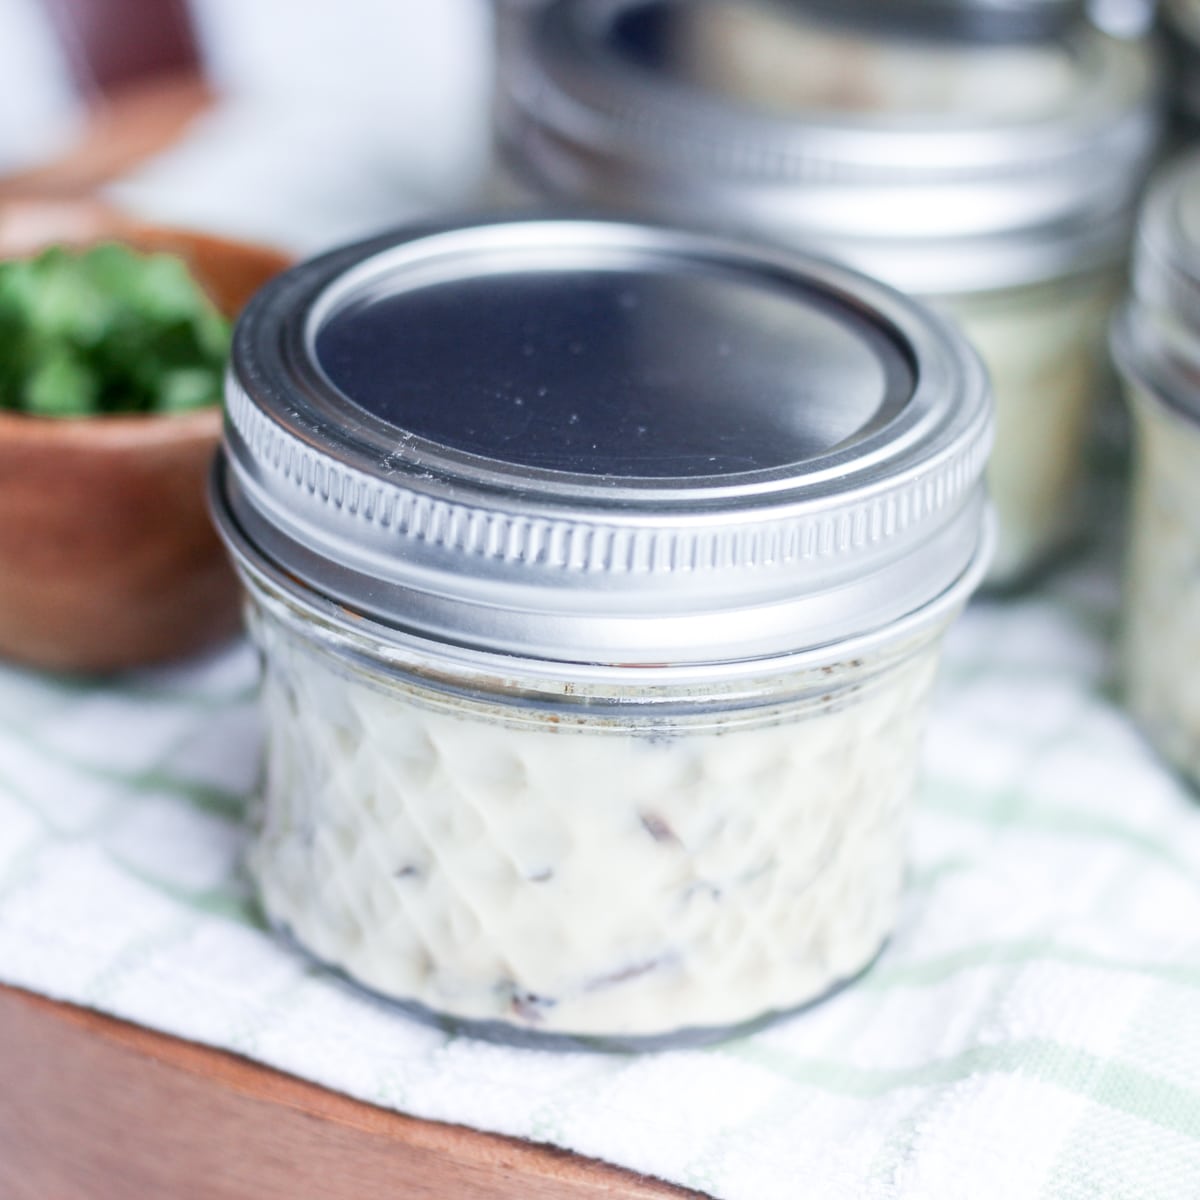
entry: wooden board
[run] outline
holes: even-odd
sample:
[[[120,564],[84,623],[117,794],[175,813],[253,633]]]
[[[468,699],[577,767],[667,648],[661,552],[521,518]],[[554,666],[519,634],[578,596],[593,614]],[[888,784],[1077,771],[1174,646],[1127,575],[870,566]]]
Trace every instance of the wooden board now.
[[[418,1200],[672,1200],[698,1195],[564,1152],[454,1126],[422,1121],[358,1102],[243,1059],[14,989],[0,987],[0,1198],[11,1200]]]

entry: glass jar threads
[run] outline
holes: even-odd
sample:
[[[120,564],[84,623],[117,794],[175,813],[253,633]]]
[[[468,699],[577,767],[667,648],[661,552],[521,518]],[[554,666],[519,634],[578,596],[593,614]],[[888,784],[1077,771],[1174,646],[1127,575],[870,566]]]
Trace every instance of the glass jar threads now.
[[[864,969],[894,919],[923,708],[941,634],[981,575],[988,548],[982,475],[992,427],[985,372],[959,334],[917,305],[840,267],[719,237],[597,220],[515,221],[393,234],[301,265],[259,294],[235,332],[225,450],[214,476],[214,509],[249,590],[253,632],[264,654],[269,769],[252,864],[267,916],[319,959],[414,1010],[477,1032],[639,1046],[680,1037],[710,1037],[809,1002]]]
[[[1133,293],[1114,325],[1113,347],[1135,418],[1137,447],[1130,552],[1127,571],[1123,671],[1129,707],[1151,740],[1195,785],[1200,786],[1200,158],[1193,154],[1173,165],[1154,182],[1142,212],[1135,252]]]
[[[507,170],[529,193],[595,208],[736,230],[837,258],[935,304],[958,319],[987,361],[997,399],[997,436],[990,481],[999,520],[999,543],[990,578],[996,585],[1017,581],[1057,550],[1078,525],[1078,493],[1092,401],[1104,382],[1104,334],[1128,241],[1133,208],[1158,127],[1153,63],[1144,45],[1107,37],[1060,4],[815,3],[786,5],[762,0],[553,0],[528,19],[521,51],[502,65],[498,139]]]

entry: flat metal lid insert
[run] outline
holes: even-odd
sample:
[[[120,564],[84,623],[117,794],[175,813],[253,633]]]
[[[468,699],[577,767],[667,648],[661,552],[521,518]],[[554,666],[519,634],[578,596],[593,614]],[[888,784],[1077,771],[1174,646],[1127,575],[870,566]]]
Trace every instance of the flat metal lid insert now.
[[[297,267],[261,292],[238,324],[228,396],[227,457],[217,506],[264,558],[318,592],[395,627],[440,640],[531,657],[583,662],[724,661],[792,652],[876,630],[927,605],[974,571],[980,556],[981,473],[990,437],[990,407],[982,368],[960,337],[938,319],[887,289],[825,263],[703,235],[607,221],[513,221],[393,234]]]
[[[593,476],[673,480],[801,466],[895,415],[911,395],[914,375],[902,347],[881,328],[850,305],[798,303],[796,284],[720,266],[701,272],[692,261],[665,257],[649,271],[646,264],[595,263],[578,267],[527,270],[517,261],[510,270],[402,287],[342,304],[321,323],[315,338],[315,359],[333,385],[365,411],[435,445],[490,459],[489,469],[532,468]]]

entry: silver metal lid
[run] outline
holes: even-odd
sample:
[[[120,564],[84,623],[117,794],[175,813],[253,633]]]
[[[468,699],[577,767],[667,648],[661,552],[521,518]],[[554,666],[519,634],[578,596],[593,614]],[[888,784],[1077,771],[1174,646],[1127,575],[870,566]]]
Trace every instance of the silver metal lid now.
[[[774,0],[554,0],[532,16],[524,51],[502,66],[499,141],[511,168],[541,193],[608,209],[735,229],[818,249],[914,293],[932,295],[1028,283],[1103,264],[1123,252],[1129,229],[1132,203],[1158,130],[1154,64],[1145,44],[1108,37],[1083,21],[1037,43],[999,45],[871,35],[823,22],[801,6]]]
[[[1170,164],[1154,178],[1141,209],[1134,251],[1131,295],[1114,326],[1114,350],[1123,369],[1143,380],[1153,391],[1179,411],[1200,420],[1200,152],[1194,151]]]
[[[963,595],[978,577],[984,552],[982,473],[992,431],[986,377],[975,355],[951,326],[890,290],[830,264],[719,238],[641,225],[578,220],[512,221],[400,232],[295,267],[260,291],[238,323],[228,384],[225,461],[218,469],[216,507],[228,536],[307,588],[395,628],[444,642],[560,662],[629,664],[722,662],[797,652],[873,631]]]

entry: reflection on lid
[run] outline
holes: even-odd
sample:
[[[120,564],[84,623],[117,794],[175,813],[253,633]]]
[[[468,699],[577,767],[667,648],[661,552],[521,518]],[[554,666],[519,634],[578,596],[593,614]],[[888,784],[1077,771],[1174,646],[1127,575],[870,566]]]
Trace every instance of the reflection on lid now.
[[[730,271],[705,272],[679,265],[671,270],[608,269],[511,272],[454,280],[347,303],[324,323],[316,337],[316,357],[329,380],[355,404],[406,432],[455,450],[531,468],[618,477],[661,478],[725,475],[802,463],[868,431],[893,413],[911,394],[914,379],[903,354],[879,325],[832,300]]]

